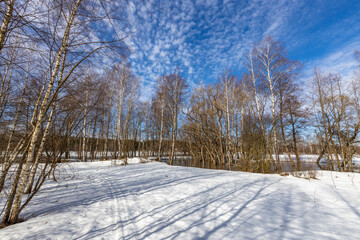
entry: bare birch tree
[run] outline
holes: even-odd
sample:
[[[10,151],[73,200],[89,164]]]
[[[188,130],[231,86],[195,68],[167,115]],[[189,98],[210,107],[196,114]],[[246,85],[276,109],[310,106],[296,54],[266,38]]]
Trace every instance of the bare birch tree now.
[[[13,190],[9,196],[6,209],[2,220],[3,224],[12,224],[17,222],[21,211],[31,199],[36,190],[22,205],[22,196],[29,179],[30,171],[32,164],[37,162],[42,153],[38,152],[39,143],[45,142],[47,138],[47,133],[42,130],[44,121],[51,125],[52,120],[53,110],[56,106],[55,102],[66,84],[76,71],[81,63],[88,61],[96,53],[105,53],[104,51],[109,48],[114,49],[113,53],[120,53],[125,49],[121,39],[98,41],[90,38],[95,34],[89,34],[95,27],[94,22],[104,20],[102,13],[107,10],[102,5],[98,5],[93,2],[87,2],[80,0],[71,0],[67,1],[43,3],[38,7],[39,11],[38,15],[39,21],[31,25],[32,29],[43,29],[40,31],[32,31],[36,38],[45,40],[38,45],[42,51],[48,54],[50,59],[47,73],[44,77],[43,85],[37,102],[33,109],[33,113],[30,122],[29,133],[24,136],[18,148],[23,152],[23,156],[19,163],[17,172],[13,186]],[[39,174],[43,176],[37,186],[41,186],[45,176],[53,169],[57,161],[57,159]],[[89,20],[94,20],[91,26]],[[2,37],[5,28],[2,28]]]
[[[257,60],[258,67],[260,78],[265,85],[269,91],[271,103],[272,122],[273,152],[275,154],[277,167],[278,171],[281,171],[281,165],[280,165],[278,140],[277,125],[277,118],[276,109],[279,92],[279,84],[281,80],[295,70],[298,66],[297,62],[290,61],[286,56],[286,52],[281,42],[276,42],[270,37],[263,39],[255,49]]]
[[[168,108],[171,113],[171,147],[169,159],[169,164],[172,166],[175,155],[176,147],[175,149],[176,140],[178,132],[178,121],[179,111],[184,100],[187,88],[187,85],[185,81],[180,75],[181,74],[177,71],[170,75],[166,75],[164,78],[164,82],[166,98]]]

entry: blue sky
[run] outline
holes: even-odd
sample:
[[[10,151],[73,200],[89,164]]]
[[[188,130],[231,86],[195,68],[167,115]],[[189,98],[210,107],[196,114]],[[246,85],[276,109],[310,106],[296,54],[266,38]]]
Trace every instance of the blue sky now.
[[[303,76],[304,80],[310,78],[314,66],[321,68],[324,72],[328,71],[342,73],[345,79],[351,77],[356,64],[353,57],[353,51],[360,48],[360,0],[280,0],[276,1],[268,0],[229,0],[225,1],[215,0],[198,0],[164,1],[151,0],[151,4],[138,8],[134,8],[129,17],[132,24],[133,36],[126,40],[131,49],[130,62],[135,72],[140,78],[143,84],[143,93],[145,98],[151,95],[156,78],[162,74],[172,72],[177,65],[182,70],[182,74],[192,86],[200,82],[207,83],[215,82],[218,75],[226,68],[230,69],[237,74],[244,72],[243,61],[245,54],[251,50],[254,44],[264,37],[271,35],[276,39],[283,41],[290,58],[304,63]]]

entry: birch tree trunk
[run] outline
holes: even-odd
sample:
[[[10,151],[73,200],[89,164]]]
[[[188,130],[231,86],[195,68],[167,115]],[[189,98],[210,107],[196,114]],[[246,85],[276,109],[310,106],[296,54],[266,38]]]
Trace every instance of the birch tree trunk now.
[[[278,150],[278,141],[276,125],[276,103],[273,84],[269,77],[269,79],[271,96],[272,108],[272,119],[273,137],[273,151],[275,155],[276,159],[277,168],[278,172],[281,172],[281,167],[279,155]]]
[[[108,108],[108,115],[106,129],[106,133],[104,146],[105,156],[105,160],[107,160],[108,156],[108,143],[110,127],[111,117],[112,102],[112,98],[111,96],[110,101]]]
[[[301,170],[301,164],[298,150],[297,143],[296,131],[295,127],[294,114],[292,111],[292,109],[290,109],[290,122],[292,129],[292,138],[293,146],[296,158],[296,170],[299,171]],[[310,145],[311,147],[311,144]]]
[[[29,78],[30,64],[31,60],[30,59],[31,54],[29,54],[29,58],[27,70],[27,74],[25,78],[25,80],[20,98],[18,104],[13,122],[12,130],[11,131],[8,142],[7,147],[4,154],[4,162],[2,165],[2,169],[0,179],[0,193],[2,192],[7,174],[12,164],[16,157],[13,157],[14,155],[17,156],[19,152],[13,152],[10,156],[10,151],[12,139],[14,135],[18,123],[18,119],[20,111],[21,106],[23,102],[23,100],[27,86],[28,78]]]
[[[255,72],[253,58],[253,54],[249,54],[248,61],[249,61],[249,65],[248,69],[250,72],[251,81],[253,85],[254,97],[256,105],[257,114],[259,121],[260,127],[264,136],[264,139],[266,139],[265,134],[265,129],[264,127],[262,118],[261,113],[259,99],[257,91],[256,80]]]
[[[173,161],[175,156],[175,147],[177,128],[177,108],[176,106],[173,113],[172,124],[172,138],[171,147],[171,151],[169,159],[169,164],[172,165],[173,165]]]
[[[9,0],[11,1],[7,4],[7,8],[6,13],[3,20],[0,30],[0,54],[4,46],[6,37],[6,34],[8,31],[9,24],[13,16],[13,15],[15,0]]]
[[[46,139],[47,136],[50,128],[50,124],[51,124],[53,118],[56,105],[54,102],[49,116],[49,117],[47,121],[47,124],[44,131],[40,145],[35,158],[35,161],[31,170],[30,176],[26,190],[23,192],[26,194],[30,194],[32,190],[33,185],[39,161],[42,155]]]
[[[324,131],[325,137],[325,142],[326,146],[328,149],[327,154],[327,158],[330,170],[334,170],[333,167],[334,162],[333,161],[333,157],[332,155],[333,153],[329,138],[330,138],[328,131],[327,120],[325,112],[324,101],[323,96],[322,85],[324,84],[322,80],[323,76],[318,72],[316,68],[315,67],[314,74],[314,79],[316,86],[318,95],[318,99],[320,106],[321,110],[322,122],[322,126]]]
[[[121,127],[122,129],[121,123],[122,125],[121,121],[122,113],[124,97],[123,96],[123,91],[121,88],[120,92],[118,104],[117,113],[117,149],[119,158],[121,158],[122,152],[122,140],[123,140],[121,136],[122,136]]]
[[[35,146],[41,132],[40,132],[42,121],[46,113],[49,102],[56,78],[58,75],[62,57],[67,50],[68,41],[71,27],[73,23],[77,10],[82,0],[77,0],[71,12],[69,20],[63,37],[61,46],[58,52],[54,65],[53,71],[47,87],[47,90],[41,104],[39,114],[38,114],[33,133],[31,137],[28,154],[26,159],[17,191],[14,201],[13,206],[9,220],[9,223],[13,224],[17,222],[20,211],[22,194],[26,185],[26,181],[28,177],[29,171],[29,167],[31,162],[34,157],[35,151]]]
[[[161,162],[161,152],[163,137],[163,131],[164,119],[165,103],[165,96],[161,95],[160,98],[161,96],[161,107],[160,130],[159,142],[158,155],[158,161]]]
[[[172,110],[172,135],[171,150],[169,158],[169,164],[173,166],[173,162],[175,153],[175,146],[177,130],[178,107],[180,95],[179,86],[180,80],[178,75],[175,75],[175,83],[173,91],[173,100],[172,98],[173,103]]]
[[[124,127],[122,130],[122,140],[125,141],[127,140],[129,131],[130,131],[129,127],[130,119],[134,106],[134,99],[135,91],[137,90],[138,84],[135,79],[132,80],[134,80],[132,88],[130,94],[128,104],[127,102],[128,107]],[[125,148],[125,158],[124,163],[127,164],[128,150],[128,148]],[[123,150],[123,145],[125,144],[122,144],[122,148],[120,148],[121,153]]]
[[[127,78],[127,69],[123,66],[119,66],[118,72],[119,71],[120,71],[119,88],[118,109],[117,107],[117,127],[116,125],[117,131],[117,149],[119,157],[120,159],[122,155],[122,140],[123,142],[122,135],[122,126],[121,117],[122,119],[123,106],[125,98],[125,90]]]
[[[20,182],[21,173],[23,169],[23,165],[26,158],[26,154],[28,150],[29,145],[28,145],[21,159],[17,168],[17,169],[14,181],[11,192],[8,198],[8,199],[4,213],[3,219],[2,220],[2,224],[8,224],[9,222],[9,217],[11,213],[12,206],[16,195],[16,189],[17,191],[19,180]]]
[[[82,147],[82,162],[86,162],[87,158],[86,140],[87,138],[87,119],[88,109],[89,91],[88,86],[86,83],[86,88],[84,108],[83,125],[83,130]]]
[[[295,165],[290,153],[289,149],[287,145],[285,133],[284,117],[283,106],[284,105],[283,102],[282,90],[281,89],[280,98],[279,113],[280,123],[281,133],[282,137],[283,145],[288,156],[289,160],[291,164],[291,171],[293,171]]]

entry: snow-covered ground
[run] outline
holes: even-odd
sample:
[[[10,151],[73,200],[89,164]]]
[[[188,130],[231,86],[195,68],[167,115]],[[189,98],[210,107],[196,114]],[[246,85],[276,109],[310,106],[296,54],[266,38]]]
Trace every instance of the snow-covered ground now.
[[[318,157],[318,155],[312,154],[301,154],[300,157],[301,162],[305,162],[316,163],[316,161]],[[360,157],[358,156],[353,156],[353,157],[352,161],[355,166],[360,166]],[[281,154],[280,156],[280,160],[284,161],[288,161],[289,159],[288,155],[284,154]],[[327,159],[325,155],[321,160],[320,162],[323,163],[327,163]],[[292,154],[291,157],[295,162],[296,156]],[[342,158],[339,154],[339,158],[342,162]],[[333,155],[333,156],[335,160],[335,155]],[[274,158],[276,157],[274,156],[273,156]]]
[[[136,164],[137,160],[132,160],[128,166],[114,165],[109,161],[101,162],[61,164],[58,169],[58,182],[48,181],[22,214],[26,221],[0,230],[0,239],[182,239],[358,239],[360,235],[360,174],[318,172],[316,177],[320,180],[298,178],[291,176],[267,175],[181,167],[172,167],[162,163],[153,162],[144,164]],[[1,199],[0,208],[5,200]]]

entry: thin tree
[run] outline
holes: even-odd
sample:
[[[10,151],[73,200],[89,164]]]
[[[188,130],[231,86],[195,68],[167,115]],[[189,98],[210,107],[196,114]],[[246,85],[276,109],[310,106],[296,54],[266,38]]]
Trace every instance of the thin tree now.
[[[179,110],[184,100],[187,88],[187,85],[184,78],[181,77],[178,71],[170,75],[164,76],[164,80],[167,97],[167,106],[171,114],[171,147],[169,159],[169,164],[172,165],[174,160],[176,150],[175,145],[178,132],[178,122]]]

